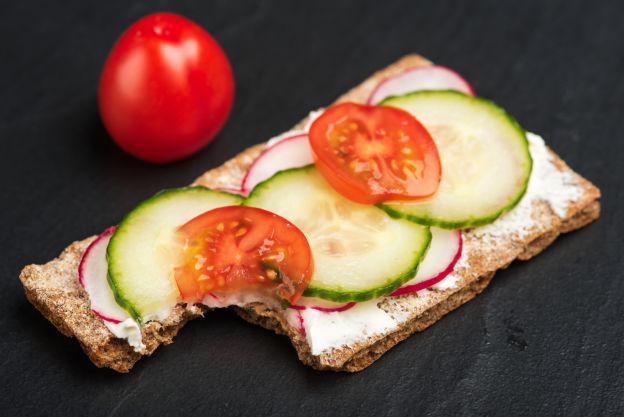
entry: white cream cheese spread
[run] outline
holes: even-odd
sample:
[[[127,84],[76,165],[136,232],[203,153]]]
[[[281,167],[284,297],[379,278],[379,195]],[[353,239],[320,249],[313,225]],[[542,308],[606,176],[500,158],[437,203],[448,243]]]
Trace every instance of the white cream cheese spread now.
[[[352,345],[370,338],[379,339],[398,328],[409,319],[412,313],[428,306],[434,297],[440,297],[439,291],[451,290],[457,287],[458,276],[452,273],[429,289],[419,291],[416,296],[401,297],[397,302],[401,308],[393,310],[392,316],[383,307],[383,298],[358,304],[352,308],[342,312],[325,313],[310,309],[300,311],[303,320],[302,326],[313,355],[317,355],[345,345]],[[570,173],[560,171],[555,165],[553,159],[541,137],[527,132],[533,163],[533,167],[526,194],[515,208],[498,219],[492,224],[474,229],[478,233],[490,236],[504,236],[514,233],[524,236],[535,223],[532,218],[533,202],[539,200],[546,201],[558,216],[564,217],[571,202],[578,198],[581,192]],[[466,253],[471,249],[465,246],[462,256],[454,268],[457,271],[468,266]],[[293,315],[297,314],[291,310],[286,314]]]
[[[137,352],[143,352],[146,348],[142,341],[142,337],[141,328],[137,321],[136,321],[128,315],[126,319],[118,323],[103,319],[103,322],[110,331],[114,335],[118,338],[127,340],[129,345]],[[164,321],[171,313],[172,308],[170,308],[157,311],[145,317],[145,322],[154,321]]]
[[[131,347],[133,347],[136,352],[141,352],[146,348],[142,341],[141,329],[138,323],[130,317],[119,323],[115,323],[105,320],[102,321],[115,337],[122,339],[126,339]]]
[[[313,355],[319,355],[345,345],[350,345],[373,338],[381,338],[395,330],[410,317],[410,313],[430,302],[432,297],[440,297],[440,292],[457,288],[458,276],[452,273],[430,288],[418,292],[416,297],[400,297],[400,303],[402,308],[390,314],[383,307],[384,298],[358,303],[353,307],[345,311],[328,313],[309,308],[301,311],[290,309],[285,312],[288,322],[305,334]],[[531,227],[534,222],[531,217],[534,201],[541,200],[546,202],[558,216],[564,217],[570,203],[580,195],[581,191],[570,173],[561,171],[556,167],[542,137],[527,132],[533,164],[533,168],[526,193],[516,207],[491,224],[475,229],[476,233],[492,238],[500,237],[515,233],[522,237]],[[127,340],[130,345],[139,352],[145,349],[141,336],[141,330],[138,323],[129,317],[118,324],[104,320],[105,325],[116,337]],[[252,300],[242,294],[225,299],[207,296],[202,303],[209,307],[216,308],[232,305],[242,306],[258,298]],[[292,130],[271,139],[267,144],[271,145],[297,133],[303,133],[321,111],[310,112],[306,129],[302,130]],[[455,267],[455,271],[467,267],[467,253],[470,249],[465,246],[462,256]],[[162,321],[170,314],[170,310],[153,313],[148,319]]]

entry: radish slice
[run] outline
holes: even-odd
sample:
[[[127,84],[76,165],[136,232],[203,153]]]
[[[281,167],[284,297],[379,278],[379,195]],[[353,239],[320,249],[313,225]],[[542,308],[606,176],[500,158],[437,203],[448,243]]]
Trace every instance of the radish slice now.
[[[422,90],[456,90],[474,96],[474,90],[464,78],[454,71],[446,67],[434,65],[409,69],[395,76],[382,80],[371,94],[367,102],[370,105],[379,103],[384,99],[390,96],[402,95],[413,91]]]
[[[396,296],[416,292],[431,286],[439,282],[452,272],[456,264],[461,257],[463,242],[460,230],[448,230],[437,228],[431,228],[432,236],[431,245],[414,278],[389,295]]]
[[[243,179],[241,188],[245,194],[249,193],[257,184],[269,178],[279,171],[291,168],[300,167],[311,164],[314,162],[307,134],[301,133],[280,140],[267,148],[261,153],[251,165]]]
[[[460,230],[448,230],[436,228],[431,228],[432,234],[432,239],[430,247],[424,259],[419,267],[416,277],[409,281],[401,287],[389,295],[392,296],[397,296],[419,291],[434,285],[441,281],[451,273],[461,256],[463,243],[461,232]],[[352,302],[344,304],[338,303],[334,303],[324,300],[304,297],[300,299],[299,304],[290,306],[290,308],[300,311],[310,308],[323,312],[340,312],[348,310],[353,307],[356,303]]]
[[[291,305],[290,308],[301,311],[310,308],[318,311],[325,312],[340,312],[345,311],[353,307],[357,303],[353,302],[343,303],[338,303],[320,299],[316,298],[312,298],[302,297],[296,305]]]
[[[114,226],[107,229],[90,244],[84,253],[78,268],[79,278],[79,282],[89,295],[92,312],[104,320],[115,324],[123,322],[130,317],[128,313],[118,305],[111,290],[107,279],[108,271],[108,266],[106,258],[106,250],[111,237],[116,227]]]

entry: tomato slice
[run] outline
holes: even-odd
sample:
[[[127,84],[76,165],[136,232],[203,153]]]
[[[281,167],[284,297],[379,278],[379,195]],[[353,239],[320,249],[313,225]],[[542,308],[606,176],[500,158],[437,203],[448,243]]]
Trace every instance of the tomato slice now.
[[[317,168],[334,189],[347,198],[360,203],[375,203],[392,200],[407,200],[420,199],[431,196],[437,191],[441,176],[441,166],[437,149],[429,132],[408,112],[388,106],[370,106],[347,102],[335,105],[327,109],[311,125],[309,136]]]
[[[175,279],[183,300],[189,302],[199,302],[209,293],[224,294],[245,291],[254,291],[271,296],[276,296],[292,304],[298,300],[310,281],[313,270],[312,254],[306,238],[300,230],[284,218],[263,209],[243,206],[227,206],[208,211],[194,218],[179,228],[178,233],[184,247],[181,264],[175,268]]]

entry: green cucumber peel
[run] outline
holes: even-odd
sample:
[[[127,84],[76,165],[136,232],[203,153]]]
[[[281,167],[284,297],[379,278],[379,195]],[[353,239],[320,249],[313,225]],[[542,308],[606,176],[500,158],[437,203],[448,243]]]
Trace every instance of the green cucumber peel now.
[[[386,97],[379,105],[393,106],[394,103],[416,97],[439,96],[443,95],[452,96],[472,101],[486,107],[496,115],[502,119],[518,134],[527,163],[526,173],[521,184],[518,188],[518,192],[513,196],[498,210],[486,216],[468,216],[460,220],[441,217],[429,214],[425,215],[404,212],[396,208],[392,207],[391,203],[378,203],[377,206],[394,218],[407,220],[425,226],[431,226],[449,229],[457,229],[468,228],[486,225],[492,223],[501,216],[514,208],[526,193],[533,167],[533,161],[530,151],[526,132],[520,125],[515,118],[491,100],[475,96],[471,96],[455,90],[419,90],[402,95]]]
[[[414,261],[410,268],[400,274],[396,277],[388,280],[388,284],[371,290],[363,291],[346,291],[339,288],[322,288],[309,285],[303,293],[303,296],[314,297],[337,302],[362,302],[377,298],[390,293],[397,289],[415,277],[419,267],[431,244],[432,234],[429,227],[425,227],[426,238],[424,243],[420,249],[414,253]]]
[[[138,204],[135,208],[125,215],[113,233],[106,250],[106,257],[108,265],[108,269],[107,280],[117,303],[128,312],[131,317],[140,324],[143,324],[143,315],[139,310],[134,307],[133,303],[124,296],[123,292],[115,278],[115,274],[122,273],[115,270],[115,263],[111,262],[112,254],[115,246],[121,237],[128,233],[127,226],[130,221],[139,213],[140,215],[141,209],[155,203],[163,198],[172,197],[181,193],[192,192],[209,193],[221,195],[225,195],[232,198],[233,202],[242,203],[243,197],[238,195],[218,190],[214,190],[204,186],[189,186],[185,187],[175,188],[161,190],[154,195]]]
[[[413,261],[409,267],[395,276],[387,280],[387,284],[371,289],[358,291],[346,290],[339,287],[328,288],[315,286],[312,281],[302,295],[309,297],[316,297],[330,301],[341,302],[360,302],[370,300],[392,292],[410,280],[416,275],[418,268],[430,245],[432,237],[429,227],[421,225],[424,233],[422,245],[413,253]],[[316,170],[314,163],[303,167],[290,168],[278,172],[269,178],[257,184],[243,201],[243,205],[252,206],[258,206],[253,203],[259,199],[261,195],[271,184],[275,180],[288,175],[298,172],[306,172]],[[372,204],[371,207],[379,208]]]
[[[311,164],[301,167],[290,168],[283,170],[279,171],[274,174],[270,177],[258,183],[250,192],[247,197],[244,197],[243,200],[242,205],[251,206],[253,207],[253,205],[248,203],[255,198],[275,179],[293,172],[302,171],[310,171],[316,169],[315,164]]]

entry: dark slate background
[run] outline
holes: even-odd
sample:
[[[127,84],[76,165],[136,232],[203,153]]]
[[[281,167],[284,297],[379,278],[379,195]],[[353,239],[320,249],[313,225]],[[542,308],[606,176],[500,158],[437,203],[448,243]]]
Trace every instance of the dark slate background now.
[[[624,83],[624,1],[375,1],[365,2],[173,1],[104,1],[96,3],[77,1],[5,1],[0,8],[0,178],[1,184],[0,297],[0,415],[290,415],[431,415],[542,415],[624,415],[624,304],[622,216],[617,207],[622,202]],[[528,263],[517,263],[499,274],[485,293],[426,331],[403,342],[362,373],[353,375],[316,372],[300,364],[287,339],[247,324],[228,311],[213,312],[185,328],[172,346],[159,349],[152,358],[142,360],[128,376],[93,367],[76,342],[61,335],[26,301],[17,277],[23,265],[51,260],[69,243],[113,225],[138,202],[162,188],[185,184],[208,168],[215,167],[247,147],[290,127],[311,109],[324,105],[377,69],[414,50],[465,75],[480,95],[493,99],[518,118],[526,129],[540,133],[570,165],[596,183],[604,193],[602,218],[587,228],[559,239],[547,252]],[[168,166],[150,166],[121,153],[108,138],[97,115],[96,90],[99,71],[112,44],[125,27],[144,14],[162,10],[176,11],[195,20],[213,33],[231,57],[237,84],[236,103],[227,126],[212,145],[190,159]]]

